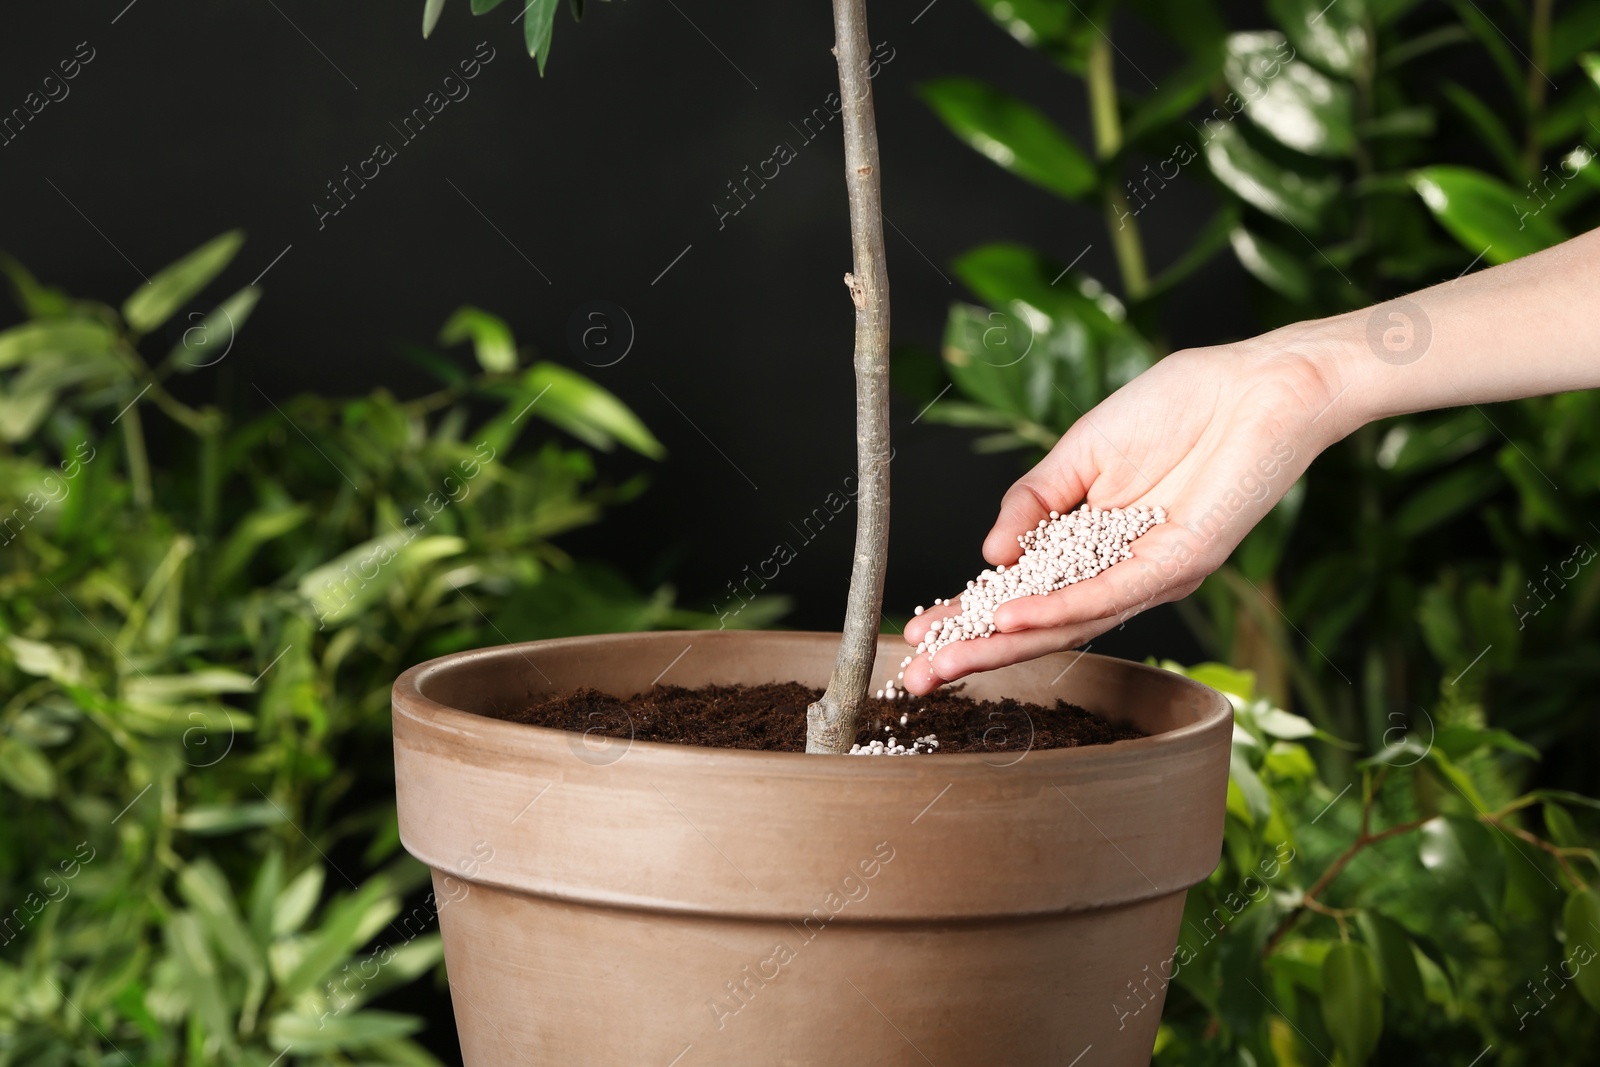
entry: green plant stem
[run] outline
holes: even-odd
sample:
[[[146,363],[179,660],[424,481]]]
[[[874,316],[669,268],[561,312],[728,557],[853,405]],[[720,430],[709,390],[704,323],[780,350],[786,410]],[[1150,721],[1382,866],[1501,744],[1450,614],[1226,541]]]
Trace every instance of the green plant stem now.
[[[1369,827],[1378,791],[1390,768],[1385,767],[1365,785],[1361,829],[1357,839],[1336,858],[1303,896],[1300,903],[1282,919],[1263,949],[1262,955],[1267,957],[1307,910],[1340,917],[1334,913],[1348,914],[1349,909],[1333,909],[1322,903],[1319,897],[1358,854],[1373,844],[1414,831],[1432,820],[1435,816],[1425,817],[1372,833]],[[1526,805],[1516,802],[1497,813],[1478,812],[1480,821],[1512,834],[1550,854],[1575,887],[1582,889],[1587,884],[1570,865],[1567,858],[1570,853],[1587,851],[1561,848],[1531,832],[1504,821],[1504,814]]]
[[[194,433],[204,435],[220,425],[220,414],[213,409],[197,410],[179,401],[168,392],[160,382],[160,377],[141,357],[132,341],[122,338],[115,349],[130,369],[137,383],[141,383],[150,397],[165,414]]]
[[[122,427],[134,503],[139,509],[148,509],[153,502],[150,468],[137,400],[127,408],[121,417]]]
[[[1332,862],[1310,889],[1303,895],[1301,903],[1283,918],[1264,946],[1262,956],[1268,956],[1306,910],[1315,910],[1311,902],[1321,903],[1317,898],[1337,877],[1355,856],[1368,847],[1379,842],[1414,831],[1432,819],[1428,817],[1397,825],[1374,834],[1364,831],[1352,844]],[[1368,818],[1370,807],[1363,817]]]
[[[1585,889],[1587,884],[1570,865],[1567,859],[1568,851],[1522,828],[1509,823],[1494,815],[1480,813],[1480,819],[1501,830],[1516,836],[1551,855],[1576,888]]]
[[[1148,294],[1150,286],[1139,230],[1126,198],[1116,182],[1116,172],[1108,165],[1114,162],[1123,145],[1110,41],[1102,34],[1092,47],[1088,57],[1087,83],[1097,156],[1104,168],[1101,180],[1104,184],[1103,197],[1107,226],[1127,298],[1131,301],[1141,300]]]
[[[1552,0],[1534,0],[1530,31],[1530,46],[1531,54],[1527,76],[1527,117],[1524,166],[1530,180],[1536,179],[1540,170],[1541,140],[1541,129],[1546,97],[1547,80],[1543,70],[1548,64],[1549,43],[1552,17]]]
[[[1378,38],[1374,19],[1369,14],[1363,19],[1364,31],[1372,45],[1365,51],[1354,79],[1357,119],[1353,153],[1358,184],[1371,180],[1374,168],[1370,150],[1360,131],[1370,126],[1374,117],[1374,81],[1377,64],[1376,42]],[[1363,248],[1370,242],[1372,231],[1371,197],[1363,197],[1358,200],[1360,207],[1354,235],[1356,247]]]

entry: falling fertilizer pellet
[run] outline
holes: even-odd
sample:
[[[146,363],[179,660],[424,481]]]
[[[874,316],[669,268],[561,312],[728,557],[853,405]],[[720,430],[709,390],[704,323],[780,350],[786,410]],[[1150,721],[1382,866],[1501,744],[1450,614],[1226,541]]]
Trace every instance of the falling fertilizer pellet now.
[[[952,642],[988,637],[995,632],[994,614],[1001,604],[1027,596],[1048,594],[1087,579],[1132,556],[1131,543],[1167,518],[1164,508],[1143,506],[1127,509],[1101,509],[1085,506],[1064,515],[1053,511],[1034,528],[1017,537],[1023,551],[1016,563],[983,571],[959,597],[961,609],[955,616],[932,622],[916,653],[929,653],[930,658]],[[900,664],[902,669],[912,662],[910,655]],[[949,603],[936,598],[934,606]]]

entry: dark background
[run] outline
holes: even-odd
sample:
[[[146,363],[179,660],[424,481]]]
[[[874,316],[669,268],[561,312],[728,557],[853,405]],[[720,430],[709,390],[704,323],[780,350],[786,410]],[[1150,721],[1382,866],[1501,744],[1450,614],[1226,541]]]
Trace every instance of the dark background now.
[[[176,383],[189,397],[256,414],[295,391],[420,393],[435,382],[400,352],[405,343],[430,343],[450,311],[468,302],[500,315],[543,356],[583,370],[629,403],[670,449],[648,492],[567,546],[621,564],[642,584],[674,580],[685,606],[707,611],[726,585],[788,539],[800,552],[768,590],[795,598],[788,625],[836,630],[841,619],[855,521],[849,512],[807,546],[791,530],[853,471],[851,309],[841,276],[851,266],[838,123],[809,145],[793,129],[837,87],[828,4],[634,0],[592,4],[581,27],[561,12],[546,78],[523,51],[515,1],[478,18],[454,0],[430,40],[420,36],[422,0],[332,4],[298,0],[101,0],[14,6],[0,42],[0,112],[9,112],[84,41],[96,57],[0,154],[0,244],[47,283],[117,303],[155,271],[226,228],[246,228],[246,248],[204,299],[204,307],[263,272],[264,297],[226,361]],[[1020,240],[1117,286],[1100,216],[1022,183],[955,141],[914,94],[922,79],[973,73],[1042,106],[1083,145],[1092,143],[1080,84],[1002,33],[970,0],[876,2],[872,36],[893,52],[876,81],[896,342],[936,349],[948,303],[965,295],[949,276],[952,258],[986,240]],[[894,535],[885,611],[894,621],[971,578],[1000,494],[1025,467],[1018,455],[974,456],[966,432],[914,421],[921,404],[897,396]],[[1230,256],[1221,256],[1170,301],[1165,331],[1173,346],[1209,343],[1249,331],[1246,277]],[[1168,263],[1209,212],[1211,195],[1194,167],[1141,216],[1154,271]],[[627,357],[611,367],[587,367],[566,341],[574,310],[596,298],[624,307],[637,333]],[[496,52],[463,100],[449,105],[409,144],[392,129],[485,40]],[[1128,656],[1199,654],[1166,609],[1102,640],[1098,649]],[[1173,45],[1144,27],[1119,21],[1120,79],[1135,90],[1179,60]],[[720,231],[712,203],[783,141],[799,155]],[[313,204],[383,140],[398,156],[321,229]],[[602,466],[617,481],[647,462],[619,454]]]

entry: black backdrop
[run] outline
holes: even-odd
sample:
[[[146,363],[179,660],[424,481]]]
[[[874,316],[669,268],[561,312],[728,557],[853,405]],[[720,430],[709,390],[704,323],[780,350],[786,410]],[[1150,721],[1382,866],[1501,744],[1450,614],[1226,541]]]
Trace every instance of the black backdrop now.
[[[0,244],[49,284],[118,301],[147,275],[219,232],[242,225],[250,240],[211,295],[262,277],[265,296],[226,361],[179,384],[195,396],[253,412],[296,390],[349,394],[382,385],[402,395],[431,387],[423,372],[397,354],[403,342],[430,342],[453,308],[471,302],[508,318],[520,340],[591,375],[634,407],[671,450],[645,496],[567,542],[573,550],[619,562],[641,582],[674,579],[686,606],[707,610],[724,585],[760,559],[853,470],[848,229],[837,122],[810,144],[795,129],[836,87],[827,3],[595,2],[581,27],[560,13],[546,78],[521,49],[515,2],[477,19],[455,0],[429,41],[420,36],[422,0],[328,4],[302,0],[9,2],[0,33],[0,113],[11,110],[84,41],[95,58],[0,154]],[[947,74],[976,74],[1040,105],[1085,145],[1091,142],[1081,86],[995,28],[970,0],[885,0],[872,6],[873,36],[887,57],[876,84],[896,341],[936,348],[947,302],[964,295],[948,276],[950,259],[985,240],[1020,240],[1081,267],[1117,287],[1100,214],[1027,186],[954,141],[914,94],[918,81]],[[920,404],[896,398],[895,513],[887,608],[891,619],[962,585],[981,564],[977,550],[1002,490],[1023,470],[1017,456],[974,456],[963,432],[914,421]],[[796,598],[789,625],[837,629],[848,571],[854,518],[842,516],[785,568],[770,590]],[[1212,342],[1249,331],[1246,278],[1229,257],[1220,257],[1170,303],[1165,328],[1174,345]],[[1141,216],[1154,268],[1170,260],[1210,210],[1204,179],[1190,175]],[[596,299],[624,308],[636,334],[628,356],[610,367],[586,367],[566,338],[575,310]],[[1096,650],[1192,657],[1198,652],[1164,609],[1101,641]],[[1123,84],[1135,89],[1178,59],[1173,45],[1132,21],[1118,26]],[[412,142],[394,129],[483,41],[495,56]],[[738,215],[720,219],[713,206],[784,141],[798,152]],[[327,185],[367,159],[381,140],[397,153],[335,216]],[[604,463],[619,478],[646,462],[621,455]]]

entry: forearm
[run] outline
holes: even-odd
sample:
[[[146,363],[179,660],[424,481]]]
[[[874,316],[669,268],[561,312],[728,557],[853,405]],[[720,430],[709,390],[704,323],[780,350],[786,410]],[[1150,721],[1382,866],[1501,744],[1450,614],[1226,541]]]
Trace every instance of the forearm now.
[[[1600,386],[1600,233],[1598,229],[1537,254],[1433,286],[1396,301],[1274,331],[1252,343],[1303,354],[1317,364],[1330,387],[1329,431],[1340,437],[1367,422],[1398,414],[1539,395]]]

